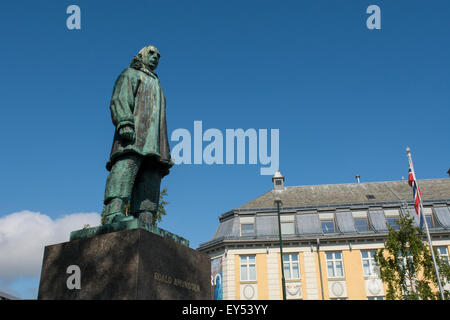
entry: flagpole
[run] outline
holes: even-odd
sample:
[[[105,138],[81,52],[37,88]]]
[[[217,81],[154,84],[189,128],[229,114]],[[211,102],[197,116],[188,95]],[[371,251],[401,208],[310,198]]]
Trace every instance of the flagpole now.
[[[437,279],[441,298],[442,300],[446,300],[444,298],[439,272],[439,269],[436,262],[430,235],[427,221],[424,214],[424,210],[419,187],[415,174],[411,155],[410,148],[408,147],[407,146],[406,150],[408,157],[409,163],[413,174],[417,189],[416,191],[419,198],[420,210],[418,215],[422,214],[422,218],[424,222],[425,226],[426,233],[431,253]]]

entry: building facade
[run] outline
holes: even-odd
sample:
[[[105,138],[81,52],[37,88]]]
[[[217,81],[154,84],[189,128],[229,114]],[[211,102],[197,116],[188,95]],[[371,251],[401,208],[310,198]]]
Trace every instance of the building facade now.
[[[282,266],[284,271],[287,299],[319,300],[323,299],[376,300],[385,298],[386,287],[380,280],[373,257],[376,250],[384,247],[384,242],[388,233],[387,224],[397,228],[396,220],[403,214],[410,214],[417,219],[412,202],[412,192],[407,181],[399,181],[307,186],[285,186],[283,177],[278,171],[272,179],[273,189],[257,198],[220,216],[217,230],[211,240],[200,245],[198,250],[210,256],[212,263],[212,282],[216,299],[250,300],[255,299],[282,299],[281,272]],[[450,179],[418,180],[422,193],[425,214],[433,243],[440,255],[448,260],[450,241]],[[283,266],[281,264],[278,219],[278,212],[274,202],[277,198],[281,200],[280,218],[283,243]]]

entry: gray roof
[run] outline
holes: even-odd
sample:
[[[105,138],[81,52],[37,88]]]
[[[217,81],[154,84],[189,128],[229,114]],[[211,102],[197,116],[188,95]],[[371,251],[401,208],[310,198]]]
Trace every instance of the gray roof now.
[[[411,201],[412,197],[412,190],[406,181],[391,181],[387,182],[355,183],[302,186],[287,186],[283,191],[278,191],[272,190],[241,206],[236,209],[250,209],[273,208],[275,198],[279,197],[282,201],[283,207],[316,207],[351,204],[357,204],[368,205],[377,203],[388,202]],[[450,200],[450,178],[437,179],[417,180],[423,196],[423,201],[436,200]]]
[[[200,249],[219,243],[224,240],[276,239],[278,235],[278,220],[274,203],[275,198],[279,197],[282,201],[282,214],[294,215],[295,234],[283,236],[289,238],[327,237],[346,236],[354,237],[387,233],[385,210],[392,208],[399,208],[406,204],[405,212],[417,218],[412,209],[412,190],[406,181],[391,181],[389,182],[356,183],[308,186],[297,186],[287,187],[281,191],[272,190],[238,208],[230,211],[219,217],[220,223],[211,241],[200,245]],[[450,179],[430,179],[418,181],[426,207],[431,207],[435,218],[434,232],[448,233],[450,229]],[[355,227],[352,209],[363,210],[367,212],[369,231],[358,232]],[[331,234],[323,234],[319,214],[322,211],[334,213],[335,232]],[[254,234],[244,236],[240,235],[240,220],[243,216],[247,217],[254,216]]]

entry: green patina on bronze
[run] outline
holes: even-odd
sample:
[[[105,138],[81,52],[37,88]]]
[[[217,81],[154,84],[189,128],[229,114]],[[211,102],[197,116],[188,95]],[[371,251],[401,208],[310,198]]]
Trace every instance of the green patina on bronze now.
[[[106,184],[104,202],[105,207],[102,213],[102,224],[106,225],[123,221],[141,220],[150,225],[156,227],[156,216],[159,204],[161,179],[169,173],[169,169],[173,166],[167,134],[165,97],[159,79],[154,71],[159,63],[160,53],[154,46],[145,46],[132,60],[129,67],[122,72],[115,83],[110,105],[112,121],[116,128],[110,157],[105,168],[110,171]]]
[[[72,231],[70,235],[70,241],[91,237],[98,235],[126,230],[135,229],[143,229],[158,235],[164,238],[169,239],[189,247],[189,241],[179,236],[169,232],[165,230],[147,223],[140,219],[133,219],[128,221],[122,221],[91,228],[85,228],[80,230]]]
[[[118,78],[114,87],[110,105],[112,121],[116,128],[110,157],[105,168],[110,171],[106,183],[101,226],[73,231],[70,235],[71,241],[108,233],[133,229],[143,229],[189,247],[189,241],[156,226],[160,197],[160,189],[161,179],[168,174],[174,163],[171,159],[167,133],[165,99],[158,77],[154,72],[159,62],[160,54],[154,46],[145,46],[132,60],[130,66],[123,71]]]

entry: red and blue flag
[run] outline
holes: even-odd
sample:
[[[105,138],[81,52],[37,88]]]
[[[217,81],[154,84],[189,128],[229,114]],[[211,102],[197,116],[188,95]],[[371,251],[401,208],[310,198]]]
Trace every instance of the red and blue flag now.
[[[420,230],[422,230],[424,222],[423,218],[423,214],[421,211],[420,203],[421,201],[421,192],[418,186],[414,172],[414,171],[410,162],[409,167],[408,180],[408,184],[412,187],[413,191],[413,197],[415,210],[418,218],[418,222]]]

